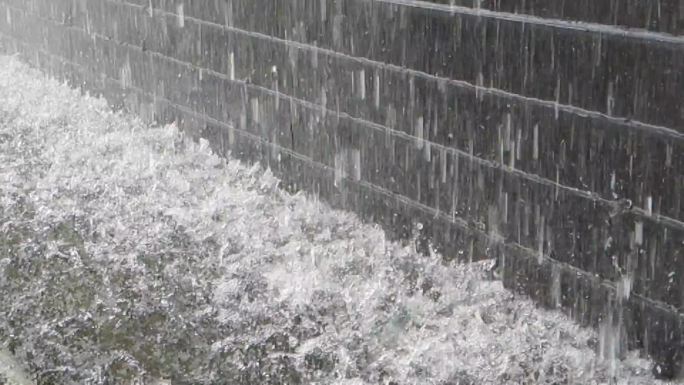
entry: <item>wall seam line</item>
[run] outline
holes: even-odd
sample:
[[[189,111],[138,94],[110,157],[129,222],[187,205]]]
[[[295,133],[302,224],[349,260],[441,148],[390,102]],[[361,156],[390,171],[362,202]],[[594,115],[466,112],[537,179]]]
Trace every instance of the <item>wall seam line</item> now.
[[[464,6],[433,3],[419,0],[364,0],[371,3],[375,2],[407,7],[438,11],[451,14],[468,15],[505,21],[517,22],[523,24],[539,25],[558,29],[623,37],[633,39],[655,41],[659,43],[678,45],[680,49],[684,47],[684,36],[660,32],[655,32],[644,29],[632,27],[625,27],[582,21],[572,21],[553,18],[545,18],[534,15],[495,11],[484,8],[472,8]]]

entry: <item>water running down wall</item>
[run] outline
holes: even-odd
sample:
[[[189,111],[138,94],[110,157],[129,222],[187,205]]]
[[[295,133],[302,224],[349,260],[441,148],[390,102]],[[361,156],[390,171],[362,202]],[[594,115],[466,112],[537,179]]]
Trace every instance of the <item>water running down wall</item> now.
[[[684,7],[680,1],[549,1],[269,0],[164,1],[160,0],[0,0],[0,41],[5,50],[21,52],[30,63],[87,90],[104,93],[113,104],[133,110],[148,120],[177,121],[190,135],[209,138],[215,150],[269,166],[290,189],[302,189],[381,224],[397,238],[418,235],[421,248],[433,247],[448,259],[498,258],[507,287],[531,295],[544,306],[565,308],[578,322],[601,330],[600,351],[606,355],[619,355],[628,348],[641,348],[655,357],[658,375],[671,376],[681,367],[684,247]]]

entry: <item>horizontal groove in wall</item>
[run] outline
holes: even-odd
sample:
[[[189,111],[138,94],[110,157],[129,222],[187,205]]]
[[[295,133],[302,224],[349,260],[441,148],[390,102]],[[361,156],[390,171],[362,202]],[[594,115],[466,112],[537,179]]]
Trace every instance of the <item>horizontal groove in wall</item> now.
[[[144,90],[134,87],[130,87],[134,92],[170,106],[185,114],[190,115],[198,119],[224,128],[233,130],[246,137],[263,145],[271,147],[313,166],[330,174],[334,174],[334,169],[329,166],[316,162],[310,158],[266,140],[247,131],[242,130],[235,126],[196,112],[190,108],[156,96],[147,94]],[[376,192],[407,206],[424,212],[431,216],[441,218],[466,231],[476,233],[496,244],[500,240],[483,231],[471,226],[463,219],[450,216],[400,195],[367,182],[357,182],[349,179],[349,183],[355,183],[365,189]],[[616,285],[610,281],[601,279],[593,274],[563,262],[558,261],[547,255],[543,255],[543,262],[549,263],[559,268],[563,271],[580,276],[593,284],[598,285],[615,293]],[[645,304],[654,308],[672,313],[684,320],[684,311],[663,302],[654,300],[636,293],[632,297]],[[515,243],[506,243],[501,246],[512,252],[521,252],[525,259],[533,261],[540,259],[538,251],[527,248]],[[78,63],[73,62],[63,57],[55,55],[41,48],[37,48],[40,53],[73,66],[83,73],[90,73]],[[116,85],[120,85],[120,80],[107,77],[106,80]],[[17,42],[16,38],[0,33],[0,37]]]
[[[624,203],[620,200],[607,199],[594,192],[565,185],[556,182],[525,171],[507,166],[495,161],[483,159],[461,150],[435,143],[427,142],[420,138],[401,131],[393,130],[386,126],[355,117],[343,112],[331,110],[320,105],[286,95],[268,88],[259,86],[237,79],[232,80],[224,74],[188,63],[153,51],[145,50],[146,53],[195,70],[201,71],[226,81],[232,82],[268,95],[290,100],[299,105],[314,112],[334,115],[383,133],[390,132],[392,136],[418,143],[424,142],[435,150],[454,155],[466,160],[485,167],[499,170],[530,182],[559,189],[572,195],[598,202],[609,207],[617,207]],[[650,213],[646,210],[636,206],[624,212],[631,213],[644,220],[662,224],[675,229],[684,230],[684,222],[677,219],[656,213]],[[102,40],[112,41],[143,53],[142,47],[114,41],[108,37],[90,33],[89,35]],[[80,28],[61,24],[60,26],[65,28],[74,29],[82,33],[88,34]],[[44,19],[52,23],[58,22]]]
[[[610,0],[575,0],[571,2],[551,2],[545,0],[424,0],[424,1],[446,5],[456,5],[493,11],[534,16],[553,19],[558,19],[570,22],[580,22],[609,25],[617,28],[643,30],[671,35],[684,35],[684,8],[678,0],[624,0],[617,2]]]
[[[560,20],[562,19],[545,18],[537,16],[493,11],[483,8],[474,8],[462,6],[436,3],[427,1],[415,0],[365,0],[367,1],[391,4],[400,6],[433,10],[453,14],[473,15],[486,18],[518,22],[524,24],[533,24],[568,30],[594,33],[599,34],[612,35],[634,39],[645,40],[652,42],[656,42],[680,45],[684,45],[684,36],[673,35],[668,33],[656,32],[634,28],[628,28],[610,25],[587,22]]]

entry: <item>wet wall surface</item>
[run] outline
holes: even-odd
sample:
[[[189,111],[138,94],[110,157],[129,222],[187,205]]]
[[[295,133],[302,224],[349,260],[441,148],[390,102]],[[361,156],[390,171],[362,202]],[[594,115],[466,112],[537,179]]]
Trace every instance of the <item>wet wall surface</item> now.
[[[0,41],[5,51],[21,52],[30,63],[87,90],[105,95],[114,105],[129,108],[148,120],[175,121],[190,134],[209,138],[215,150],[271,167],[291,190],[305,190],[338,207],[358,212],[364,219],[382,224],[395,238],[418,236],[420,247],[432,247],[449,259],[469,260],[498,257],[506,287],[533,296],[542,306],[563,308],[578,321],[614,335],[620,351],[639,347],[657,359],[662,376],[673,375],[682,362],[684,243],[684,4],[675,0],[530,1],[292,0],[221,0],[203,1],[139,0],[0,0]]]

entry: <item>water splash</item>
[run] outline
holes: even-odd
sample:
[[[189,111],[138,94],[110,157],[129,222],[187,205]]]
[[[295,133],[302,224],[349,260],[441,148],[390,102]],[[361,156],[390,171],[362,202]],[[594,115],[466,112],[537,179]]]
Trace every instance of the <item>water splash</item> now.
[[[602,384],[614,378],[626,384],[654,384],[647,362],[629,354],[627,360],[598,361],[592,345],[598,334],[578,327],[558,312],[546,312],[504,290],[500,282],[487,280],[486,264],[448,265],[435,252],[423,257],[412,247],[389,241],[379,227],[362,224],[353,214],[335,211],[301,194],[292,195],[278,189],[279,180],[269,171],[212,155],[208,141],[188,142],[175,126],[149,128],[133,117],[110,111],[103,100],[83,96],[27,68],[14,59],[1,58],[0,73],[0,242],[7,252],[0,264],[0,290],[8,300],[0,302],[0,313],[12,316],[0,320],[0,340],[12,344],[16,356],[58,383],[75,384],[138,379],[152,383],[152,379],[209,383],[255,384],[275,378],[291,383],[368,384],[458,384],[545,383]],[[359,155],[350,149],[336,156],[340,179],[360,176]]]

